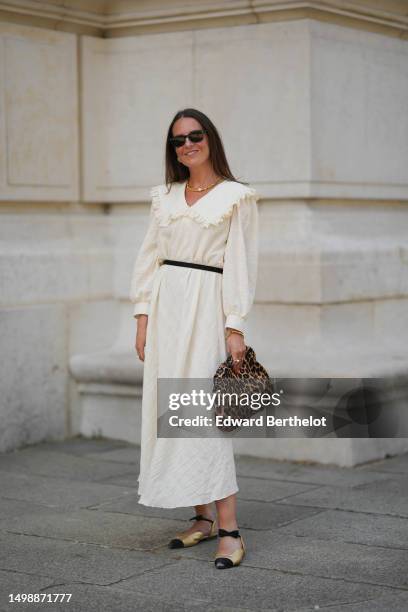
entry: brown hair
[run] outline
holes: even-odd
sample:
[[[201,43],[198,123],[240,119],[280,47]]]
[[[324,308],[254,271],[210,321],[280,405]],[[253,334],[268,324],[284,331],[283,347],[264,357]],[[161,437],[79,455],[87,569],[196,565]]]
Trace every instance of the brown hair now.
[[[238,182],[232,173],[228,164],[221,138],[215,126],[212,122],[205,114],[198,110],[191,108],[187,108],[177,112],[170,124],[168,131],[166,140],[165,161],[165,180],[168,190],[173,182],[182,182],[190,177],[189,168],[179,162],[174,148],[169,139],[173,136],[172,131],[173,125],[178,119],[186,117],[197,119],[208,138],[210,160],[215,173],[225,179]]]

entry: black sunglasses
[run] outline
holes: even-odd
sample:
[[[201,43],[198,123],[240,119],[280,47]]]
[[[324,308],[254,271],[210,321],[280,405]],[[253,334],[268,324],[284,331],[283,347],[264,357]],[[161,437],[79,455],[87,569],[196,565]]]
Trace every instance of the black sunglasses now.
[[[203,130],[195,130],[186,135],[180,135],[169,138],[169,142],[177,149],[185,144],[187,138],[193,143],[197,143],[202,141],[204,137],[205,133]]]

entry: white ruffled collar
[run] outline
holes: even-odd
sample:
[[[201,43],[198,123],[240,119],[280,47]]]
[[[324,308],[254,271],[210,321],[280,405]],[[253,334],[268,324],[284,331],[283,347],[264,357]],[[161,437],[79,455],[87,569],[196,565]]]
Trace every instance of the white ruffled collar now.
[[[185,187],[186,181],[179,183],[172,183],[169,194],[165,184],[152,187],[150,193],[152,200],[152,205],[158,221],[159,226],[167,226],[175,219],[185,216],[189,217],[205,227],[212,225],[217,225],[232,215],[234,206],[246,201],[256,202],[259,198],[255,190],[238,182],[226,180],[216,186],[190,207],[185,200]]]

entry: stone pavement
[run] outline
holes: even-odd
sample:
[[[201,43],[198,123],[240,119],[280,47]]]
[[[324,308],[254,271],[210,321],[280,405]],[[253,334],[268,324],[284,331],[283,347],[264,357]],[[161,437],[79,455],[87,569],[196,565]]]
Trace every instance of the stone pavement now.
[[[32,610],[101,612],[166,611],[221,611],[268,610],[287,611],[322,610],[330,612],[408,611],[408,454],[351,468],[324,467],[309,464],[236,457],[239,490],[238,519],[247,547],[247,555],[241,566],[221,571],[214,568],[215,539],[184,550],[169,550],[166,544],[173,534],[191,525],[186,519],[193,515],[192,508],[158,509],[139,505],[136,487],[139,453],[138,446],[112,440],[76,438],[68,441],[40,444],[0,455],[0,611]],[[62,603],[9,603],[9,593],[72,594],[71,601]]]

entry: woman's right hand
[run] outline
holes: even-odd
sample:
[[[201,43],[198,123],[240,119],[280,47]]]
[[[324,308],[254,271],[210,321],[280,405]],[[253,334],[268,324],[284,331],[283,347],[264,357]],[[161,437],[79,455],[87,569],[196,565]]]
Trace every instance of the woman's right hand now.
[[[138,354],[140,360],[144,361],[145,357],[145,352],[146,336],[148,320],[148,315],[140,314],[137,318],[137,329],[135,345],[136,350]]]
[[[226,341],[227,345],[227,351],[231,354],[233,361],[233,371],[237,374],[239,373],[246,353],[246,347],[245,343],[244,338],[241,334],[237,333],[232,330],[228,337]]]

